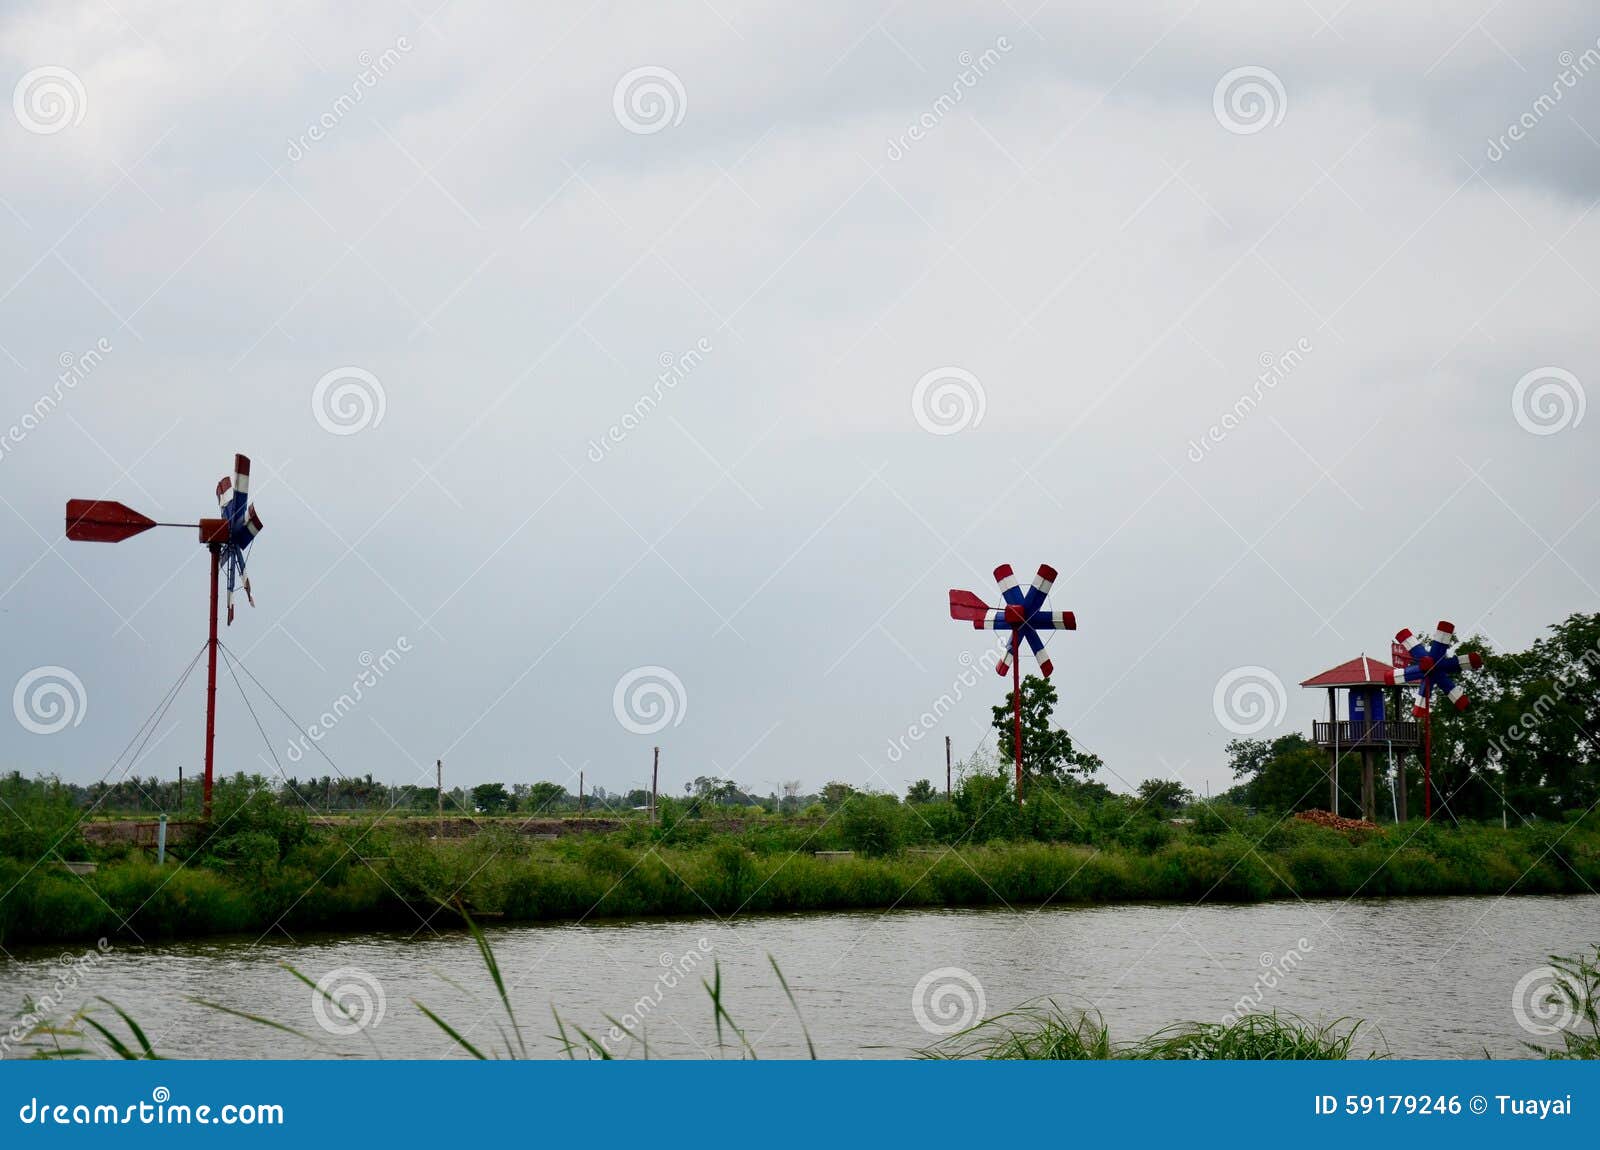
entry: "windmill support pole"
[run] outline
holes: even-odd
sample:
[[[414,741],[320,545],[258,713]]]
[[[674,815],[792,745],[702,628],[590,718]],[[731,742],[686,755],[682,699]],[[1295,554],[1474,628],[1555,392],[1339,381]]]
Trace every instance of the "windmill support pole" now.
[[[1017,800],[1020,806],[1023,799],[1021,703],[1020,692],[1020,631],[1014,628],[1012,636],[1013,705],[1014,715],[1014,757]]]
[[[1394,756],[1395,766],[1395,776],[1394,783],[1396,787],[1395,802],[1396,823],[1404,823],[1407,819],[1407,786],[1405,762],[1407,753],[1403,749]]]
[[[1431,690],[1425,686],[1423,692],[1424,722],[1424,821],[1431,820],[1431,798],[1432,794],[1431,773]]]
[[[214,756],[218,635],[218,619],[220,546],[214,543],[210,545],[210,597],[206,724],[205,731],[205,753],[203,787],[203,819],[207,821],[211,819],[214,776]]]

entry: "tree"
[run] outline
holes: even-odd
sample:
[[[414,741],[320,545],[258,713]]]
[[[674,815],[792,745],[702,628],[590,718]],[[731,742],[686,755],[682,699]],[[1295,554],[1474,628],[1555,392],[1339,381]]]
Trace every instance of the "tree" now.
[[[937,794],[931,781],[923,779],[915,782],[908,788],[906,801],[911,804],[922,804],[936,800]]]
[[[511,796],[504,784],[497,782],[491,782],[474,786],[471,793],[474,810],[486,813],[499,813],[504,811],[511,805]]]
[[[529,790],[528,799],[523,809],[532,815],[550,814],[564,806],[570,797],[565,787],[554,782],[543,781],[532,784]]]
[[[1236,739],[1227,744],[1226,751],[1233,774],[1242,782],[1229,792],[1230,796],[1247,804],[1285,812],[1324,807],[1327,801],[1328,754],[1297,733],[1290,733],[1272,740]],[[1352,757],[1345,766],[1354,767],[1359,762]]]
[[[830,813],[836,811],[848,798],[857,793],[854,787],[846,783],[834,781],[825,785],[821,791],[820,800],[825,809]]]
[[[1177,810],[1193,800],[1194,796],[1191,790],[1176,780],[1164,779],[1149,779],[1141,783],[1137,789],[1139,800],[1153,808],[1165,810]]]
[[[1058,699],[1057,692],[1049,680],[1029,674],[1022,679],[1022,695],[1023,771],[1028,778],[1088,779],[1104,764],[1096,755],[1076,751],[1069,733],[1053,724],[1053,711]],[[1006,762],[1014,761],[1014,737],[1013,692],[1007,692],[1005,705],[992,707],[993,725],[999,736],[999,745]]]

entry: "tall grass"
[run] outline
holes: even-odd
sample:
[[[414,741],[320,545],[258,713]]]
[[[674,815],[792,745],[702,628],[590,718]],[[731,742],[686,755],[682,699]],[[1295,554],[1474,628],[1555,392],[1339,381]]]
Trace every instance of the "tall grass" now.
[[[1360,1022],[1345,1020],[1317,1024],[1280,1014],[1248,1014],[1231,1023],[1186,1022],[1174,1024],[1152,1035],[1126,1044],[1115,1043],[1103,1018],[1094,1013],[1065,1009],[1051,999],[1041,1004],[1023,1007],[986,1020],[921,1053],[926,1057],[995,1060],[1343,1060],[1350,1057]]]
[[[0,858],[0,944],[118,936],[152,939],[267,930],[354,930],[415,925],[417,915],[436,916],[441,903],[460,901],[471,914],[508,921],[568,920],[593,917],[693,916],[895,907],[1184,902],[1253,902],[1282,898],[1582,892],[1600,888],[1600,828],[1540,826],[1519,828],[1404,826],[1351,837],[1309,823],[1257,821],[1218,833],[1182,833],[1155,846],[1002,840],[830,860],[817,857],[780,827],[680,844],[642,832],[538,842],[499,829],[468,839],[438,842],[366,827],[308,833],[257,829],[161,869],[140,855],[106,859],[92,876],[71,875],[55,863]]]

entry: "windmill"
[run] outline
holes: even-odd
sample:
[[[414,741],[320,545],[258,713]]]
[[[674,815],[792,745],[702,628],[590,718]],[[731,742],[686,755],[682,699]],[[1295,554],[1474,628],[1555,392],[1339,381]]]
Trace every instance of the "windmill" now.
[[[254,604],[245,558],[248,547],[262,529],[262,522],[249,498],[250,459],[240,453],[235,458],[233,475],[221,478],[216,489],[222,518],[203,518],[197,523],[165,523],[156,521],[116,501],[73,499],[66,504],[66,536],[69,540],[116,543],[158,526],[198,528],[199,542],[210,550],[210,596],[205,764],[203,787],[203,811],[208,820],[211,814],[214,773],[214,751],[219,589],[221,569],[227,569],[227,622],[232,625],[234,588],[241,583],[249,603]]]
[[[1011,566],[1005,563],[993,571],[1006,606],[993,609],[973,592],[953,589],[949,593],[951,618],[971,622],[974,628],[1005,632],[997,673],[1003,676],[1010,670],[1013,679],[1014,745],[1015,778],[1018,801],[1022,801],[1022,753],[1021,698],[1019,660],[1021,642],[1025,640],[1031,649],[1045,678],[1050,678],[1054,665],[1044,652],[1045,645],[1038,632],[1042,630],[1075,630],[1076,624],[1074,612],[1042,610],[1057,575],[1055,568],[1041,564],[1033,581],[1025,591],[1020,586]]]
[[[1459,711],[1466,710],[1470,702],[1465,689],[1453,679],[1465,669],[1478,670],[1483,666],[1483,658],[1476,652],[1468,652],[1463,656],[1455,653],[1455,629],[1452,623],[1441,620],[1433,631],[1418,635],[1405,628],[1396,634],[1395,647],[1408,656],[1408,662],[1385,671],[1385,683],[1392,685],[1416,685],[1418,697],[1412,713],[1424,723],[1424,819],[1431,818],[1431,697],[1435,688],[1442,690]]]

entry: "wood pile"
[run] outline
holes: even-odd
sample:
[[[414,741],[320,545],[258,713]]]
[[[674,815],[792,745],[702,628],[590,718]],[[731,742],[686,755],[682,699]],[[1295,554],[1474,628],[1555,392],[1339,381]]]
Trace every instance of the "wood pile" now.
[[[1363,819],[1352,819],[1339,816],[1325,810],[1315,809],[1297,812],[1294,818],[1339,831],[1354,831],[1377,830],[1377,825]]]

